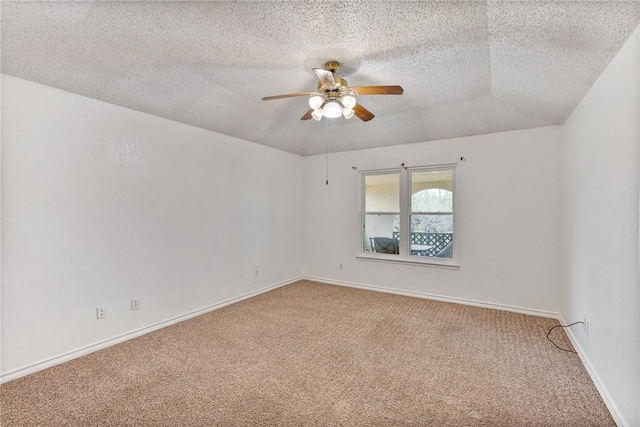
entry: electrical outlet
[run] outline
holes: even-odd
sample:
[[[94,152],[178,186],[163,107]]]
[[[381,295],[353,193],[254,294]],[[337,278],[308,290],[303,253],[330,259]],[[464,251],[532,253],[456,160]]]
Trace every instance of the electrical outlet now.
[[[343,270],[343,265],[341,262],[339,265],[339,270]]]
[[[255,268],[255,277],[259,277],[259,269],[257,268]]]
[[[133,299],[131,299],[131,310],[136,310],[140,308],[140,303],[139,299],[135,298]]]
[[[97,307],[97,319],[101,319],[106,317],[107,315],[107,307],[105,306],[99,306],[101,307]]]
[[[582,324],[584,332],[588,335],[589,333],[589,325],[588,320],[585,316],[582,320],[583,324]]]

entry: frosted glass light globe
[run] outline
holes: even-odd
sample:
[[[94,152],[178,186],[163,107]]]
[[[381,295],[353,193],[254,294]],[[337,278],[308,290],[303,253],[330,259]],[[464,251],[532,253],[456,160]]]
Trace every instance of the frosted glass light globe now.
[[[325,104],[323,108],[323,115],[328,118],[336,118],[341,116],[342,114],[342,108],[340,104],[335,100],[330,100],[325,103]]]
[[[315,110],[321,107],[324,101],[323,97],[319,95],[314,95],[309,98],[308,104],[309,102],[309,107]]]
[[[354,114],[354,110],[350,108],[344,108],[343,111],[343,115],[345,119],[350,119]]]
[[[314,120],[320,121],[323,116],[323,112],[322,109],[318,108],[314,110],[311,115]]]
[[[341,97],[341,101],[344,107],[352,110],[356,103],[356,101],[355,97],[348,95],[346,95]]]

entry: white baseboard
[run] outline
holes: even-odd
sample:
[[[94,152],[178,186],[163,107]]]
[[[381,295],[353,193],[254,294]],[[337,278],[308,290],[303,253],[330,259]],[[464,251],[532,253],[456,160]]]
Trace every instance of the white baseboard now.
[[[275,284],[216,303],[147,326],[104,340],[34,363],[24,367],[18,368],[0,375],[0,384],[68,361],[123,342],[171,325],[226,306],[258,295],[295,282],[301,280],[303,277],[296,277]]]
[[[342,281],[310,276],[305,276],[304,279],[307,280],[343,286],[400,295],[440,301],[500,310],[548,318],[559,319],[559,315],[553,312],[496,303],[487,302],[469,299],[431,294],[427,293],[417,292],[357,283]]]
[[[586,369],[591,379],[594,384],[617,425],[617,426],[622,427],[628,426],[623,417],[620,413],[617,407],[611,398],[606,388],[600,379],[595,369],[584,352],[574,334],[570,328],[563,328]],[[564,325],[568,325],[568,324],[560,313],[558,320]]]

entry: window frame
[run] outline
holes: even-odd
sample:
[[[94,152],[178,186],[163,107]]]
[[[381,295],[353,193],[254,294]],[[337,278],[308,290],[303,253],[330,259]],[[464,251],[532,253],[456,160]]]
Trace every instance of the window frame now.
[[[456,164],[441,164],[422,166],[359,171],[358,199],[359,207],[359,221],[360,227],[358,252],[356,258],[360,260],[409,264],[454,269],[459,269],[457,253],[457,205]],[[452,171],[452,239],[453,249],[452,258],[420,257],[410,255],[409,243],[410,229],[411,208],[411,199],[412,193],[411,176],[413,172]],[[366,192],[365,185],[367,176],[399,173],[399,198],[400,208],[399,217],[400,221],[399,232],[399,254],[388,254],[372,252],[365,252],[364,243],[366,228],[366,214],[373,214],[377,212],[366,212]]]

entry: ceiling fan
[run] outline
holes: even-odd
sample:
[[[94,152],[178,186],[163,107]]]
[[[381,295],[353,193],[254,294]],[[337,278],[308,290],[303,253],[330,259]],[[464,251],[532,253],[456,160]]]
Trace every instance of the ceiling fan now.
[[[316,92],[305,92],[263,97],[262,101],[301,96],[308,96],[310,109],[302,116],[300,120],[308,120],[312,118],[319,121],[322,117],[335,118],[343,116],[348,120],[354,115],[366,122],[374,118],[374,114],[357,102],[355,96],[362,95],[403,95],[403,88],[397,85],[391,86],[348,86],[347,81],[334,75],[339,67],[339,63],[335,61],[325,63],[325,68],[314,68],[313,70],[319,80]]]

